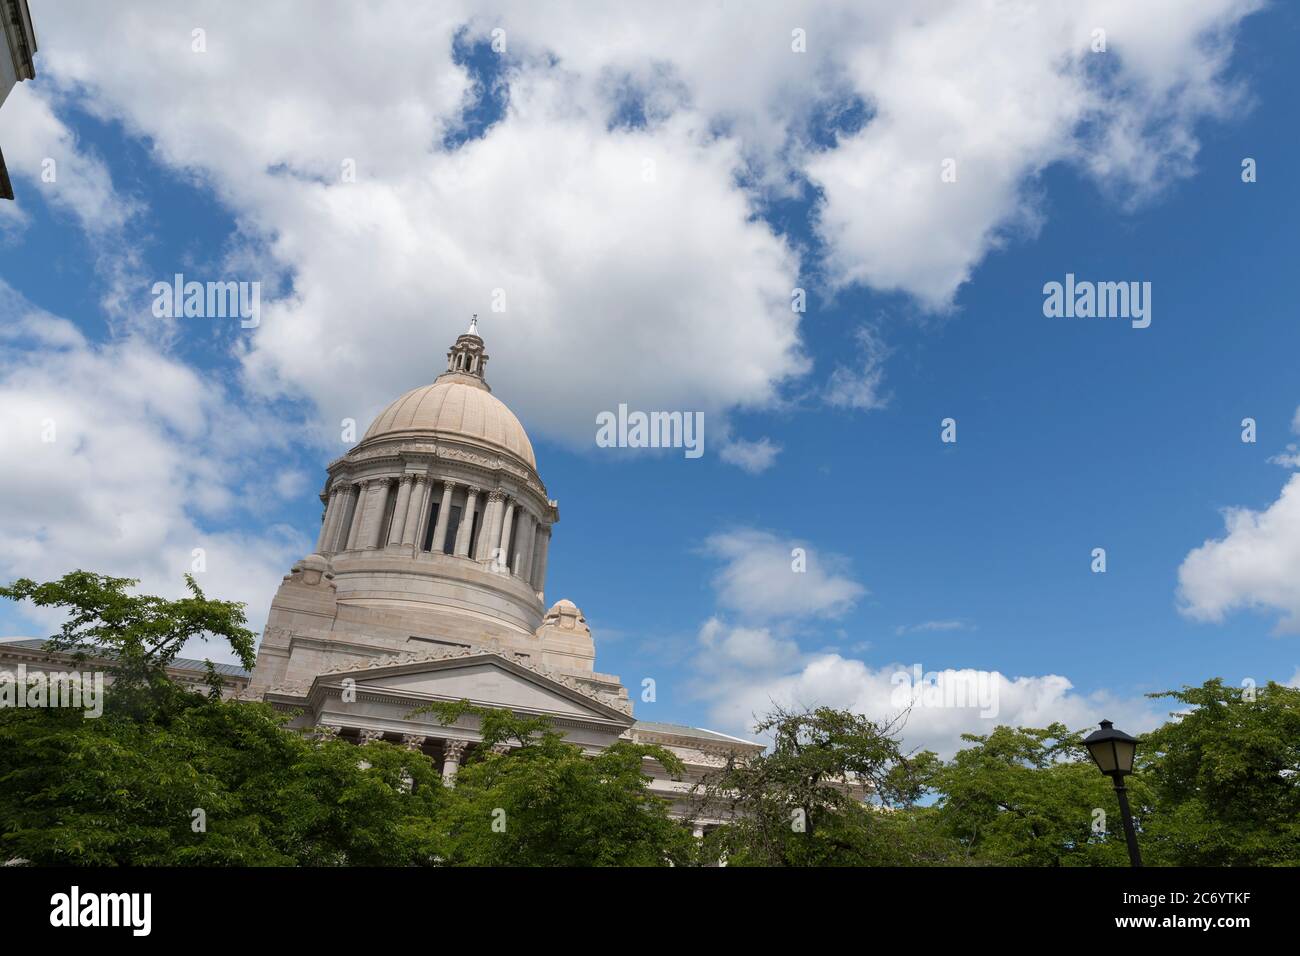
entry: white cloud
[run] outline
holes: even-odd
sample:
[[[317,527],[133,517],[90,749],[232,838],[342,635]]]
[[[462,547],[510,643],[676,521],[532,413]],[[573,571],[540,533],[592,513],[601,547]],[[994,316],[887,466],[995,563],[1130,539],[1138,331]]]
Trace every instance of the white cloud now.
[[[691,665],[693,694],[706,706],[709,722],[741,737],[752,733],[755,719],[770,712],[774,704],[785,707],[826,706],[848,709],[885,722],[912,706],[901,734],[907,747],[926,747],[948,757],[960,747],[962,733],[987,734],[997,725],[1044,726],[1058,720],[1077,730],[1108,717],[1135,733],[1158,725],[1159,713],[1142,698],[1119,698],[1106,693],[1078,694],[1068,678],[1057,674],[1010,676],[984,669],[922,668],[892,662],[878,668],[835,652],[801,650],[797,637],[821,634],[808,620],[843,615],[866,590],[846,574],[840,561],[831,555],[828,568],[812,559],[820,553],[756,528],[711,535],[704,551],[726,562],[712,581],[718,605],[739,617],[739,624],[715,613],[700,628]],[[909,630],[945,631],[972,627],[966,621],[936,619]],[[807,574],[791,572],[791,548],[804,547],[809,557]],[[925,691],[922,685],[932,679],[937,691]]]
[[[770,469],[783,447],[773,442],[766,436],[756,440],[732,438],[723,445],[720,451],[720,456],[723,461],[737,466],[751,474],[758,474]]]
[[[1268,462],[1289,468],[1300,468],[1300,445],[1293,442],[1287,444],[1286,451],[1269,458]],[[1300,407],[1298,407],[1291,421],[1291,431],[1295,434],[1300,434]]]
[[[1225,537],[1208,540],[1186,556],[1178,572],[1180,610],[1194,619],[1217,622],[1236,609],[1278,610],[1283,616],[1277,627],[1282,631],[1300,631],[1300,473],[1292,476],[1276,501],[1260,512],[1246,508],[1224,509]]]
[[[974,630],[974,626],[966,621],[958,619],[943,619],[939,620],[929,620],[913,625],[901,625],[895,628],[895,633],[899,635],[908,633],[929,632],[940,632]]]
[[[858,368],[852,369],[838,364],[829,377],[825,392],[825,401],[831,406],[867,411],[885,408],[890,398],[883,391],[884,363],[890,351],[875,328],[864,324],[854,333],[860,352]]]
[[[19,183],[15,189],[15,204],[24,210],[34,203],[38,194],[53,205],[74,214],[85,233],[97,235],[119,229],[139,210],[137,203],[119,193],[104,162],[92,152],[83,149],[74,133],[55,115],[47,97],[36,91],[32,82],[24,82],[13,89],[4,104],[4,155],[9,174]]]
[[[1078,731],[1108,717],[1132,734],[1149,730],[1160,724],[1163,713],[1142,698],[1119,698],[1105,693],[1083,694],[1076,692],[1068,678],[1058,675],[1008,677],[996,671],[948,670],[937,673],[940,690],[945,683],[988,686],[996,703],[996,712],[984,717],[980,706],[913,705],[900,733],[907,748],[929,748],[947,758],[965,745],[960,738],[963,733],[987,734],[999,725],[1043,727],[1057,720]],[[770,672],[765,678],[751,673],[726,672],[711,682],[709,719],[733,733],[751,733],[755,717],[768,713],[774,703],[785,707],[826,706],[848,709],[882,722],[896,717],[903,711],[898,692],[906,687],[898,674],[912,675],[907,665],[891,664],[878,668],[833,653],[806,657],[800,666],[783,672]]]
[[[824,194],[819,228],[829,247],[829,272],[835,285],[858,283],[911,294],[931,309],[944,310],[984,256],[1014,234],[1035,231],[1041,214],[1029,185],[1052,162],[1070,162],[1082,166],[1113,191],[1147,195],[1190,171],[1196,148],[1193,124],[1204,115],[1223,115],[1236,100],[1219,77],[1231,48],[1231,28],[1261,4],[1252,0],[1220,0],[1192,5],[1172,0],[1139,4],[1097,0],[1087,3],[988,6],[957,2],[898,5],[895,21],[882,25],[876,9],[863,20],[876,28],[849,52],[848,69],[854,89],[869,103],[875,115],[860,131],[841,137],[835,148],[811,155],[805,169]],[[1107,53],[1091,52],[1092,31],[1100,26],[1108,33]],[[942,181],[943,162],[955,160],[956,182]]]
[[[0,424],[0,498],[7,504],[0,528],[0,576],[51,579],[77,568],[141,579],[142,591],[176,596],[184,591],[183,575],[194,567],[194,549],[203,549],[207,569],[195,576],[211,597],[247,601],[251,626],[260,628],[276,585],[290,563],[311,547],[302,533],[276,525],[256,534],[239,531],[237,518],[270,493],[274,464],[282,452],[267,421],[239,406],[227,392],[136,338],[103,345],[89,344],[70,323],[25,306],[11,288],[0,282],[0,303],[7,333],[0,341]],[[31,611],[32,621],[46,627],[56,620],[49,613]]]
[[[781,617],[788,618],[805,616],[835,618],[847,612],[867,590],[845,573],[847,561],[839,556],[814,550],[794,539],[784,540],[769,532],[756,529],[737,529],[712,535],[705,541],[705,552],[725,562],[712,581],[721,606],[747,618]]]
[[[1219,79],[1234,23],[1257,5],[1251,0],[1208,0],[1192,9],[1170,2],[977,7],[954,0],[902,5],[884,1],[852,8],[824,2],[736,11],[726,3],[595,10],[588,4],[442,4],[413,10],[409,4],[270,5],[253,18],[220,4],[50,7],[43,22],[43,70],[91,110],[148,139],[158,159],[210,185],[236,215],[244,242],[265,252],[264,271],[291,276],[292,294],[267,306],[242,360],[256,389],[309,396],[326,422],[370,416],[395,395],[439,372],[445,345],[473,310],[483,315],[499,395],[522,410],[535,433],[589,445],[593,413],[625,401],[634,407],[699,409],[722,421],[730,409],[766,406],[807,369],[789,297],[801,269],[796,256],[755,213],[759,199],[796,189],[806,173],[822,192],[819,226],[830,247],[830,281],[899,289],[940,309],[1009,225],[1036,219],[1023,185],[1053,160],[1081,162],[1098,177],[1145,189],[1189,167],[1196,119],[1221,110],[1229,94]],[[452,37],[468,23],[471,38],[503,27],[508,45],[509,104],[503,121],[453,152],[441,146],[476,93],[470,75],[451,57]],[[867,103],[874,118],[827,150],[809,148],[810,119],[856,100]],[[834,402],[859,409],[880,402],[878,369],[833,371]],[[1113,71],[1089,70],[1085,42],[1098,22],[1109,30]],[[938,184],[938,162],[949,154],[959,160],[958,184]],[[644,106],[645,129],[615,122],[630,102]],[[808,53],[791,52],[794,25],[807,31]],[[191,29],[206,29],[207,53],[191,52]],[[341,162],[356,160],[357,183],[340,183]],[[506,313],[488,307],[497,288],[506,294]]]

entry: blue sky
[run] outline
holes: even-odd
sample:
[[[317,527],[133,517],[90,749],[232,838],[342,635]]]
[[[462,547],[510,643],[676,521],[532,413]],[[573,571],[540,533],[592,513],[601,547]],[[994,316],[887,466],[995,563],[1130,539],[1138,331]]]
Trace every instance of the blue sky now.
[[[1107,715],[1142,730],[1165,711],[1140,695],[1210,678],[1290,681],[1300,670],[1300,527],[1286,455],[1300,399],[1294,312],[1295,125],[1297,10],[1223,1],[1169,18],[1103,3],[1067,22],[971,24],[940,2],[911,26],[880,17],[845,27],[819,6],[710,34],[712,10],[668,9],[636,39],[569,8],[559,24],[535,23],[524,10],[440,15],[379,36],[365,74],[319,90],[278,56],[273,30],[295,16],[280,5],[259,37],[212,9],[188,19],[160,9],[121,25],[37,8],[38,74],[0,108],[0,137],[19,199],[0,215],[0,391],[7,399],[3,573],[51,576],[82,565],[175,589],[194,545],[212,549],[209,592],[245,599],[259,624],[278,579],[315,538],[324,465],[341,452],[335,421],[350,414],[363,426],[391,398],[434,377],[449,342],[476,310],[493,360],[488,380],[528,428],[561,520],[552,539],[547,599],[572,598],[594,626],[598,669],[658,689],[636,716],[739,731],[768,698],[882,709],[898,665],[1003,674],[1002,721],[1083,725]],[[267,310],[261,328],[150,316],[148,287],[180,270],[193,277],[262,279]],[[705,411],[705,457],[595,448],[593,413],[618,406]],[[1065,278],[1152,283],[1152,323],[1044,317],[1042,285]],[[916,715],[911,739],[949,750],[958,732],[989,729],[968,714]],[[1062,80],[1054,52],[977,43],[984,28],[1060,38],[1077,66]],[[305,26],[323,62],[344,52],[345,23]],[[4,606],[0,634],[41,634],[49,619]],[[913,188],[911,176],[955,155],[959,183]],[[122,30],[123,70],[95,54],[95,29]],[[69,425],[54,455],[30,437],[47,416]],[[630,199],[643,156],[656,160],[655,194]],[[356,156],[363,175],[351,192],[333,180],[339,157]],[[940,54],[961,34],[974,38],[961,68]],[[792,548],[807,549],[811,571],[797,579],[787,566]],[[1091,25],[1105,22],[1110,51],[1089,51]],[[158,526],[126,534],[122,522],[152,511]],[[808,53],[787,49],[798,24],[808,23]],[[807,289],[807,312],[789,311],[789,288]],[[500,284],[513,304],[497,315],[489,293]],[[42,182],[40,160],[58,158],[59,180]],[[511,38],[504,55],[489,47],[494,24]],[[945,417],[957,419],[957,443],[939,441]],[[1242,183],[1242,158],[1257,160],[1258,182]],[[956,114],[926,111],[955,90]],[[1257,420],[1257,443],[1240,441],[1244,417]],[[209,51],[186,50],[202,22]],[[1089,570],[1097,547],[1106,548],[1106,573]],[[752,60],[760,82],[733,75]]]

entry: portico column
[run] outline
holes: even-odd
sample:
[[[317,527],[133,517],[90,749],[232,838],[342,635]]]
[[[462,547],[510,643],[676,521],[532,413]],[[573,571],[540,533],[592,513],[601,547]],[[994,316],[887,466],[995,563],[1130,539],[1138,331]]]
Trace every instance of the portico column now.
[[[444,542],[450,514],[452,497],[456,482],[444,480],[442,497],[437,520],[431,545],[431,552],[440,553]]]
[[[534,591],[544,592],[548,548],[551,535],[551,529],[550,525],[539,524],[534,551],[534,557],[531,581],[531,585]]]
[[[317,553],[324,553],[330,549],[336,536],[336,530],[339,519],[339,514],[344,501],[340,485],[331,485],[328,494],[328,501],[322,526],[316,549]]]
[[[492,561],[499,537],[503,495],[499,490],[493,490],[488,493],[484,518],[480,532],[477,559],[481,561]]]
[[[454,554],[458,556],[468,556],[472,530],[474,511],[480,489],[470,485],[467,489],[467,497],[465,505],[462,510],[462,514],[454,546]]]
[[[423,746],[427,738],[423,735],[413,734],[402,734],[402,741],[405,749],[415,751],[419,751]]]
[[[499,548],[505,565],[508,569],[511,563],[510,544],[510,537],[517,503],[512,499],[507,499],[504,506],[504,515],[499,540]]]
[[[336,502],[336,494],[330,489],[325,492],[325,507],[315,549],[315,553],[320,553],[324,550],[330,526],[333,519]]]
[[[380,546],[382,533],[381,523],[387,499],[389,478],[372,478],[367,481],[367,492],[365,498],[365,504],[359,536],[359,544],[366,549],[375,549]]]
[[[387,542],[391,546],[401,544],[411,491],[413,474],[403,474],[400,479],[399,489],[394,509]]]
[[[446,786],[453,787],[460,761],[466,746],[466,742],[449,740],[444,742],[444,761],[442,773],[443,781]]]
[[[415,474],[413,478],[412,488],[408,500],[408,505],[404,522],[401,544],[406,547],[415,543],[421,526],[420,517],[423,511],[424,497],[427,489],[426,474]]]
[[[347,522],[347,527],[343,541],[343,550],[349,550],[355,549],[364,509],[364,501],[365,483],[353,483],[349,489],[351,502]]]
[[[522,510],[519,517],[520,521],[516,543],[515,574],[526,582],[530,577],[535,520],[530,512]]]
[[[351,483],[338,485],[339,496],[338,505],[333,525],[326,544],[327,549],[331,552],[343,551],[349,527],[348,523],[351,516],[350,510],[354,502],[355,491]]]

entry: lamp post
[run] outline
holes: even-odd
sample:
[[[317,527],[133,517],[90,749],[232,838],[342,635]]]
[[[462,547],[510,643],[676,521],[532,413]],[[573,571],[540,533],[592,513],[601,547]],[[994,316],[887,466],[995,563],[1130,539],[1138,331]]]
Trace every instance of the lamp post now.
[[[1084,741],[1085,746],[1103,774],[1111,777],[1120,806],[1130,860],[1132,867],[1142,867],[1142,862],[1123,778],[1132,772],[1137,743],[1136,738],[1114,728],[1112,721],[1104,720],[1100,722],[1101,729],[1090,734]]]

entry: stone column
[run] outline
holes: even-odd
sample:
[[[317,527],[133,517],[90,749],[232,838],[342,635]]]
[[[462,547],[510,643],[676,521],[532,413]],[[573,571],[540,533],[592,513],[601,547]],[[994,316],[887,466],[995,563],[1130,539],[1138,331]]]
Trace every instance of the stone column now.
[[[330,489],[329,504],[327,508],[320,542],[317,549],[318,553],[325,553],[335,550],[339,527],[343,514],[346,509],[347,497],[341,484],[333,484]]]
[[[399,489],[394,509],[387,542],[390,547],[401,543],[411,493],[413,474],[403,474],[400,479]]]
[[[539,593],[544,591],[548,549],[551,535],[551,525],[539,524],[534,551],[534,557],[531,581],[531,586]]]
[[[499,529],[502,516],[502,506],[503,494],[498,490],[491,490],[487,496],[487,502],[479,538],[479,546],[477,550],[477,559],[484,562],[492,560],[499,537]]]
[[[468,556],[471,539],[474,511],[480,489],[475,486],[468,486],[466,502],[462,510],[462,514],[453,550],[454,554],[458,556]]]
[[[375,549],[380,546],[382,533],[382,520],[387,499],[389,478],[371,478],[366,481],[367,486],[361,523],[361,528],[358,535],[358,545],[365,549]]]
[[[382,740],[385,731],[376,730],[363,729],[359,731],[359,744],[363,746],[370,743]]]
[[[329,533],[336,518],[339,497],[337,489],[331,488],[326,491],[325,509],[315,549],[315,553],[323,553],[330,539]]]
[[[531,570],[531,565],[535,520],[531,513],[526,510],[521,510],[519,517],[519,527],[517,535],[514,566],[516,575],[525,581],[529,581]]]
[[[452,481],[444,481],[440,508],[431,545],[431,551],[435,553],[441,553],[448,525],[454,488],[456,483]]]
[[[403,532],[400,543],[404,546],[419,545],[418,536],[423,524],[420,519],[424,509],[424,501],[427,488],[426,474],[414,474],[411,491],[408,500],[408,505],[403,527]]]
[[[466,745],[466,741],[448,740],[444,742],[444,763],[442,772],[444,784],[450,787],[454,787],[454,782]]]
[[[346,532],[343,540],[343,550],[355,550],[363,512],[365,484],[360,482],[350,485],[351,506],[348,515]]]
[[[402,734],[402,742],[405,749],[415,751],[420,751],[427,739],[424,735],[412,734]]]
[[[330,525],[329,534],[325,541],[325,548],[331,551],[341,551],[347,542],[347,528],[348,510],[352,505],[352,485],[338,484],[338,506],[334,510],[334,523]]]
[[[508,497],[504,504],[504,515],[499,540],[499,545],[504,563],[508,569],[511,563],[510,544],[510,536],[516,508],[516,502]]]

